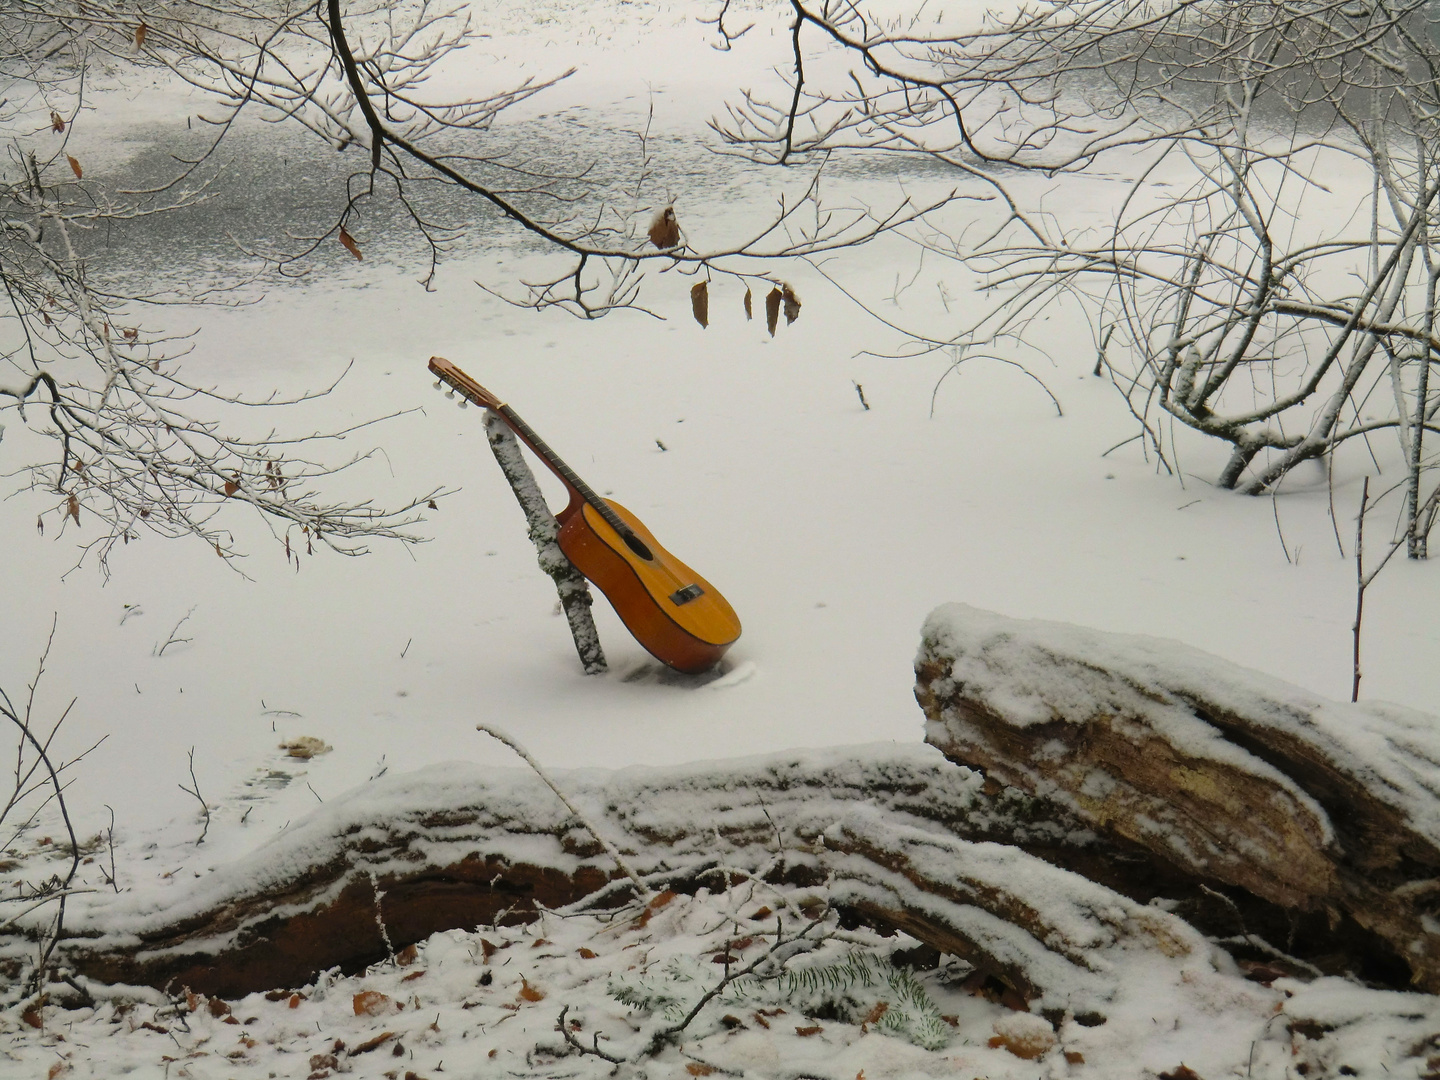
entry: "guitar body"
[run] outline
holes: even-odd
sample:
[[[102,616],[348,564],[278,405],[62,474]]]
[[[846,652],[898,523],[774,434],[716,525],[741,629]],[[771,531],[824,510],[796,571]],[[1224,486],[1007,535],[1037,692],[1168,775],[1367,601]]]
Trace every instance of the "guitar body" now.
[[[582,501],[573,501],[558,517],[562,523],[557,542],[569,561],[607,597],[627,628],[641,645],[663,663],[681,672],[698,673],[713,667],[741,634],[739,618],[723,596],[690,568],[662,548],[638,518],[616,502],[605,500],[610,509],[629,527],[652,556],[642,558],[594,508]]]

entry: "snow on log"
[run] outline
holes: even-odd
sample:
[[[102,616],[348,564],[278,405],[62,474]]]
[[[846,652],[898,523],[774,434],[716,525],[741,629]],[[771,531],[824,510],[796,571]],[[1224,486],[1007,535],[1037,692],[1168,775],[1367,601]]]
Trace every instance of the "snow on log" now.
[[[1172,641],[1097,632],[1063,624],[1016,620],[952,603],[935,610],[926,622],[917,663],[917,697],[928,718],[927,740],[953,760],[1062,808],[1099,832],[1141,848],[1202,883],[1234,887],[1268,905],[1322,915],[1333,925],[1350,918],[1408,966],[1412,982],[1434,993],[1440,986],[1440,719],[1384,703],[1339,704]]]
[[[988,976],[1047,1006],[1100,1013],[1121,988],[1107,950],[1152,948],[1166,963],[1213,971],[1211,947],[1183,923],[996,840],[1104,863],[1114,855],[1103,840],[1063,814],[1034,815],[1031,800],[1012,792],[989,796],[978,773],[952,765],[930,747],[879,744],[674,767],[556,773],[566,794],[651,883],[688,888],[751,872],[824,892],[848,920],[907,932],[942,951],[962,955]],[[61,950],[68,967],[95,980],[194,990],[229,997],[260,989],[301,985],[332,965],[354,970],[439,930],[533,919],[537,906],[562,907],[608,887],[598,904],[620,904],[631,890],[595,840],[533,773],[451,763],[372,782],[329,802],[246,857],[185,885],[74,897]]]

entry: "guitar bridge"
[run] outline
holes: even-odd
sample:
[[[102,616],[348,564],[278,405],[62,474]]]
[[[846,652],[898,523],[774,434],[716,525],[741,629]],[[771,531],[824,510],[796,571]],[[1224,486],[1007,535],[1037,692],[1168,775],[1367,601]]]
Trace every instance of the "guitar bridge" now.
[[[684,605],[704,594],[704,590],[699,584],[691,584],[678,590],[670,595],[671,601],[678,606]]]

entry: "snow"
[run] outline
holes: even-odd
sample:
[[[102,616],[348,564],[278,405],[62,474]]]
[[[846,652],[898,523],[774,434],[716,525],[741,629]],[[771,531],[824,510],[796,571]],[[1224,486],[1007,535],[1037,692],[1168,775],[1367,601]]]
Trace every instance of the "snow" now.
[[[858,782],[857,759],[910,769],[924,728],[911,691],[915,640],[928,611],[951,597],[1029,621],[1045,648],[1102,660],[1134,685],[1073,679],[1066,710],[1160,686],[1174,703],[1167,732],[1219,756],[1232,751],[1184,723],[1186,693],[1225,694],[1346,762],[1426,836],[1440,839],[1434,776],[1412,760],[1440,761],[1439,737],[1420,712],[1440,699],[1440,577],[1396,559],[1367,593],[1362,705],[1332,703],[1349,689],[1354,567],[1332,541],[1324,479],[1297,477],[1272,504],[1210,489],[1217,451],[1181,437],[1181,480],[1160,477],[1134,444],[1100,457],[1134,430],[1114,389],[1089,376],[1093,348],[1074,311],[1056,309],[1035,332],[1051,356],[1016,352],[1062,400],[1065,416],[1013,369],[969,361],[936,388],[951,358],[886,359],[897,339],[806,266],[775,268],[804,299],[802,317],[772,338],[741,315],[738,286],[715,283],[708,331],[689,321],[688,279],[654,274],[645,295],[665,321],[623,312],[594,324],[511,309],[472,283],[513,284],[536,260],[501,237],[461,247],[426,294],[403,244],[371,221],[363,265],[341,254],[249,307],[145,313],[160,328],[198,331],[187,369],[202,382],[258,390],[323,385],[352,358],[356,371],[329,402],[288,422],[301,429],[413,407],[376,435],[387,451],[356,486],[379,500],[445,484],[462,488],[430,517],[427,545],[349,560],[318,554],[294,570],[263,526],[235,516],[229,524],[251,554],[239,578],[205,549],[144,538],[118,551],[109,581],[74,565],[87,527],[39,536],[32,524],[51,496],[32,492],[0,501],[0,684],[15,695],[29,680],[55,614],[56,645],[36,699],[47,719],[78,699],[55,744],[66,756],[108,737],[77,769],[68,796],[83,841],[104,833],[112,806],[121,894],[74,897],[73,918],[101,909],[132,933],[244,883],[258,890],[290,873],[306,851],[333,850],[366,801],[368,826],[416,808],[462,805],[477,773],[506,809],[545,823],[564,813],[507,751],[473,731],[477,720],[507,728],[584,797],[584,767],[634,771],[627,799],[591,809],[628,830],[705,819],[765,827],[759,802],[695,801],[680,777],[772,770],[825,753],[828,789]],[[80,1011],[47,1010],[43,1035],[5,1014],[0,1073],[36,1076],[63,1059],[80,1075],[303,1075],[310,1060],[394,1029],[398,1046],[336,1059],[356,1074],[606,1075],[598,1058],[546,1060],[562,998],[615,1039],[635,1037],[606,983],[630,943],[654,971],[717,946],[752,899],[721,893],[685,898],[641,930],[593,915],[431,937],[414,966],[320,980],[295,1008],[256,995],[233,1004],[239,1027],[201,1010],[181,1015],[146,991]],[[921,981],[957,1024],[948,1047],[933,1052],[857,1023],[822,1020],[817,1036],[794,1035],[795,1024],[708,1029],[685,1046],[706,1060],[758,1076],[1148,1076],[1186,1063],[1203,1075],[1281,1076],[1299,1060],[1357,1075],[1418,1076],[1440,1022],[1431,999],[1325,980],[1263,988],[1217,966],[1124,947],[1103,954],[1123,989],[1102,1027],[1061,1020],[1057,1047],[1037,1063],[987,1045],[1007,1010],[928,973]],[[684,0],[606,6],[550,0],[493,7],[496,33],[465,80],[581,70],[518,118],[581,144],[609,122],[639,126],[653,105],[658,179],[697,246],[735,234],[797,177],[730,173],[703,150],[703,122],[741,87],[769,87],[788,46],[782,8],[734,9],[758,27],[724,54]],[[597,602],[611,675],[584,678],[509,493],[490,459],[478,413],[442,409],[422,365],[444,354],[507,398],[602,494],[612,491],[732,600],[746,627],[720,678],[704,684],[660,671]],[[105,178],[181,140],[195,97],[162,83],[95,98],[69,136],[90,177]],[[947,296],[973,296],[967,276],[932,268],[910,289],[914,249],[885,240],[824,269],[901,325],[953,326]],[[165,246],[142,248],[139,271],[205,275],[235,258],[222,235],[244,233],[255,202],[230,194]],[[1044,650],[982,636],[984,617],[951,613],[929,627],[981,645],[986,662],[965,670],[1034,715]],[[1105,214],[1117,176],[1021,182],[1032,203]],[[1370,460],[1358,449],[1335,458],[1335,511],[1345,534]],[[269,129],[237,133],[238,167],[307,152]],[[829,186],[838,197],[884,201],[887,177],[849,171]],[[421,1005],[379,1018],[353,1015],[353,995],[371,989]],[[0,473],[28,460],[38,443],[11,420],[0,443]],[[1197,650],[1268,672],[1222,690]],[[1052,890],[1043,870],[996,856],[990,872]],[[185,763],[188,748],[212,822],[203,846]],[[300,761],[279,748],[300,736],[322,739],[333,752]],[[1061,622],[1133,635],[1109,647]],[[482,994],[482,938],[503,946]],[[155,652],[192,608],[188,644]],[[545,989],[543,1002],[517,1000],[521,971]],[[669,1050],[654,1072],[681,1075],[687,1059]],[[1310,1039],[1286,1031],[1293,1020],[1332,1027]],[[1082,939],[1095,926],[1085,908],[1065,928]],[[639,769],[662,766],[667,787],[650,789]],[[917,809],[912,843],[937,845]],[[898,942],[844,943],[885,957]],[[904,176],[917,192],[937,178]]]

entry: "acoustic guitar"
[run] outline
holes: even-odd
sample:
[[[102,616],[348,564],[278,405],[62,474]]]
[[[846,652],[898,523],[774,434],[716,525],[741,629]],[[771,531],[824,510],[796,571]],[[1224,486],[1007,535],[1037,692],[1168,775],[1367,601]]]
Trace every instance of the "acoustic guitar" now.
[[[573,565],[605,595],[636,640],[655,657],[678,672],[697,673],[713,667],[741,634],[741,625],[732,607],[710,583],[663,548],[635,515],[616,502],[600,497],[508,406],[443,357],[431,357],[428,367],[435,376],[471,401],[495,413],[565,485],[570,502],[557,516],[559,547]]]

